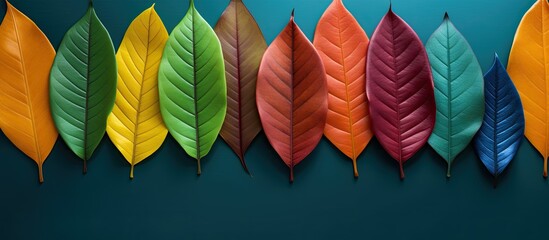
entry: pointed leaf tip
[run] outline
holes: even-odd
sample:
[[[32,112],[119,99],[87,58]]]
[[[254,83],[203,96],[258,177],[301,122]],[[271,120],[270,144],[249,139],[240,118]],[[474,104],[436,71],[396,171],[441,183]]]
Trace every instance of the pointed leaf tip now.
[[[445,14],[443,20],[449,20],[449,17],[448,12],[445,12]]]
[[[499,54],[498,56],[497,52],[494,53],[494,58],[496,61],[500,61],[499,58]]]
[[[13,8],[13,5],[7,0],[5,0],[6,6],[7,4],[7,9],[12,8]]]
[[[292,20],[295,16],[295,9],[296,8],[292,9],[291,16]]]
[[[392,9],[392,3],[390,3],[389,8],[385,16],[394,16],[396,15]]]

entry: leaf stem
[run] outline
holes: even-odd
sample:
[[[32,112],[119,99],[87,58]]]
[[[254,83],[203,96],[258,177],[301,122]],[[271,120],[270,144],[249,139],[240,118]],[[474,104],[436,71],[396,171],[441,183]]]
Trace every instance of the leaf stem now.
[[[294,179],[294,172],[293,167],[294,166],[290,167],[290,183],[293,183]]]
[[[357,161],[356,159],[352,159],[353,168],[354,172],[354,177],[357,178],[359,177],[357,166]]]
[[[448,162],[447,169],[447,178],[450,178],[451,176],[451,164],[452,163]]]
[[[38,164],[38,170],[39,178],[39,182],[41,185],[44,181],[43,173],[43,169],[42,164]]]
[[[201,175],[201,159],[199,158],[197,158],[197,174],[198,176]]]
[[[85,158],[83,161],[83,174],[86,174],[87,172],[87,161]]]
[[[134,175],[134,165],[131,165],[130,174],[130,179],[132,179],[133,181]]]
[[[404,170],[403,169],[403,165],[402,161],[399,162],[400,174],[400,178],[403,179],[405,178]]]

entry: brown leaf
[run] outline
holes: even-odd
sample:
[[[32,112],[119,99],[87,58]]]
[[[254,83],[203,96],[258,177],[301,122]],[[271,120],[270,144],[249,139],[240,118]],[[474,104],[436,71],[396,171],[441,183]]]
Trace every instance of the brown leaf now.
[[[256,87],[257,75],[262,57],[267,47],[266,42],[255,20],[241,0],[231,0],[214,29],[221,43],[225,62],[225,67],[228,92],[227,113],[220,135],[238,156],[245,171],[249,173],[244,157],[246,151],[253,140],[261,130],[261,124],[257,110],[256,101]]]

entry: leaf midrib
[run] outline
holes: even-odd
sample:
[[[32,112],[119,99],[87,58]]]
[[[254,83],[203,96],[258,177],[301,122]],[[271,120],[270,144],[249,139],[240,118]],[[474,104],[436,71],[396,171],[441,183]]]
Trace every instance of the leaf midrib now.
[[[191,1],[191,12],[190,16],[191,20],[192,46],[193,66],[193,99],[195,114],[195,134],[196,142],[195,140],[197,155],[196,153],[197,159],[199,165],[201,156],[200,148],[199,115],[198,107],[197,90],[197,80],[196,73],[197,75],[196,68],[197,70],[196,63],[196,58],[195,51],[196,53],[195,32],[195,11],[193,3]]]
[[[141,77],[141,82],[138,95],[140,99],[139,98],[138,104],[136,110],[136,117],[134,125],[133,137],[134,139],[133,143],[132,156],[132,160],[131,165],[133,166],[135,165],[137,148],[138,142],[137,144],[138,133],[139,121],[141,114],[142,99],[143,97],[142,95],[143,91],[145,78],[148,67],[149,53],[149,49],[151,42],[150,36],[151,28],[151,19],[153,15],[153,11],[152,9],[149,13],[148,23],[147,40],[147,51],[145,56],[144,65],[144,69],[143,73]]]
[[[494,171],[495,176],[497,176],[499,166],[498,161],[498,150],[497,143],[499,142],[498,137],[498,129],[499,125],[498,118],[499,106],[498,108],[499,98],[499,78],[498,69],[499,67],[496,63],[495,68],[495,75],[493,84],[495,89],[494,94],[494,117],[493,122],[494,120],[493,142],[493,151]]]
[[[338,9],[338,14],[336,14],[339,41],[341,45],[339,49],[341,53],[342,58],[342,62],[341,64],[343,69],[343,73],[345,86],[345,92],[347,111],[348,114],[349,132],[351,140],[352,154],[352,160],[356,162],[358,155],[356,152],[356,144],[354,140],[355,139],[353,123],[352,112],[350,105],[349,87],[350,83],[347,74],[346,62],[345,55],[343,49],[343,44],[341,24],[341,19],[339,15],[343,9]]]
[[[88,154],[87,156],[88,148],[88,116],[89,108],[88,110],[89,105],[90,79],[90,71],[91,53],[90,55],[92,42],[93,41],[92,36],[92,25],[93,9],[91,9],[89,14],[88,35],[87,55],[86,76],[86,83],[85,100],[84,123],[84,139],[83,143],[84,147],[84,161],[88,160]]]
[[[294,146],[293,142],[294,138],[294,88],[295,64],[295,52],[294,54],[295,48],[294,50],[295,44],[295,25],[293,13],[292,14],[292,18],[290,26],[291,26],[291,80],[290,97],[291,101],[290,122],[291,129],[290,134],[290,155],[291,153],[290,162],[290,168],[292,172],[295,165],[294,154]]]
[[[450,35],[449,24],[447,20],[445,20],[446,30],[446,40],[447,46],[445,47],[447,52],[447,75],[449,80],[447,84],[447,94],[448,102],[447,100],[448,118],[448,129],[447,133],[448,147],[448,152],[447,157],[448,165],[450,165],[452,161],[451,156],[452,158],[452,118],[453,120],[452,111],[452,82],[453,80],[451,76],[451,67],[452,63],[451,60],[450,39]]]
[[[38,138],[35,123],[34,113],[32,105],[32,101],[30,97],[29,90],[30,89],[27,76],[27,72],[24,59],[23,51],[20,44],[17,44],[21,60],[20,63],[22,68],[25,86],[25,90],[26,92],[25,97],[27,98],[27,102],[29,113],[30,119],[32,124],[32,128],[34,136],[32,138],[37,152],[37,156],[39,161],[39,165],[41,165],[43,161],[42,155],[40,149],[40,145],[38,142]],[[20,35],[18,30],[17,23],[15,16],[13,12],[13,9],[8,7],[11,16],[14,23],[15,34],[17,38],[17,42],[20,43],[21,41]]]
[[[398,102],[400,97],[398,86],[399,76],[398,78],[397,59],[396,55],[397,57],[396,47],[394,43],[396,39],[395,32],[395,23],[394,25],[395,16],[391,16],[390,21],[391,27],[391,31],[393,47],[392,46],[393,65],[395,68],[393,72],[394,80],[396,86],[395,86],[393,94],[395,96],[398,106]],[[402,150],[403,152],[401,136],[402,132],[402,127],[400,121],[401,121],[400,112],[400,106],[399,108],[397,105],[396,112],[397,116],[398,124],[397,128],[398,132],[397,137],[397,142],[399,146],[399,150],[398,155],[399,153],[399,157],[398,161],[400,166],[402,167],[403,163]]]
[[[242,98],[241,94],[242,90],[241,81],[241,63],[240,54],[241,56],[240,47],[240,37],[239,26],[238,1],[234,3],[235,5],[235,20],[236,42],[237,74],[237,78],[238,86],[237,90],[238,94],[237,99],[238,97],[237,105],[238,103],[238,130],[239,138],[238,136],[239,148],[239,154],[241,159],[244,159],[243,139],[242,118]]]

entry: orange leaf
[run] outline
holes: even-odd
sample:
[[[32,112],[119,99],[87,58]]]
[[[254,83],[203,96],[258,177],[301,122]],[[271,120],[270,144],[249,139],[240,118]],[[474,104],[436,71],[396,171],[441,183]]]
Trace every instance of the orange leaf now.
[[[547,54],[549,54],[549,38],[546,33],[546,29],[549,28],[549,5],[547,0],[538,0],[523,17],[518,27],[508,61],[508,72],[520,95],[523,104],[525,117],[525,135],[527,138],[542,155],[544,160],[543,176],[547,177],[547,159],[549,155],[549,77],[547,73],[549,69]]]
[[[52,149],[57,138],[57,134],[51,117],[49,105],[48,82],[50,69],[55,55],[55,51],[48,39],[35,24],[35,23],[7,2],[7,11],[4,19],[0,27],[0,112],[2,116],[1,129],[10,141],[38,164],[40,182],[43,182],[42,165]]]
[[[317,26],[315,35],[314,44],[322,59],[326,70],[328,93],[328,110],[327,121],[324,131],[325,136],[341,151],[352,160],[355,177],[359,177],[355,161],[374,135],[370,128],[369,110],[365,92],[366,54],[369,41],[367,35],[356,20],[344,6],[341,0],[334,0],[322,16]]]

